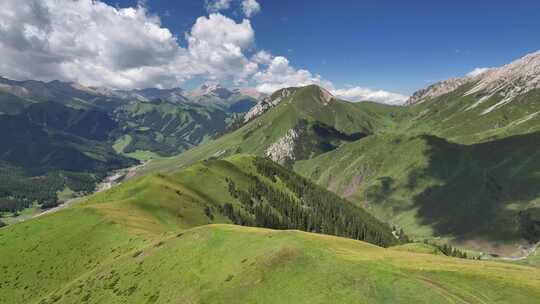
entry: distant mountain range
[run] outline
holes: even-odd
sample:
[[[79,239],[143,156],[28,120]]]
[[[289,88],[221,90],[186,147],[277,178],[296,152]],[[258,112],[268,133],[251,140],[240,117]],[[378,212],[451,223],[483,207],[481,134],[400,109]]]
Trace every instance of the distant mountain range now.
[[[50,205],[56,200],[57,192],[62,191],[69,184],[75,192],[91,192],[93,185],[112,170],[132,165],[138,162],[132,158],[143,160],[154,156],[171,156],[193,147],[232,128],[256,102],[256,98],[244,94],[242,89],[229,90],[218,85],[212,86],[205,85],[193,92],[186,92],[180,88],[162,89],[113,90],[102,88],[92,88],[68,82],[15,81],[0,77],[0,122],[2,135],[2,144],[0,150],[0,179],[6,180],[0,188],[0,209],[15,210],[31,205],[34,200]],[[44,187],[35,187],[40,191],[31,191],[24,185],[37,176]],[[248,90],[246,94],[254,93]]]
[[[540,53],[536,52],[501,68],[495,68],[473,76],[441,82],[414,94],[405,107],[366,103],[350,103],[339,100],[323,89],[315,86],[282,89],[263,99],[244,116],[244,125],[234,132],[199,146],[170,159],[156,160],[144,169],[150,171],[183,166],[194,161],[230,155],[241,152],[267,156],[297,171],[356,203],[367,208],[377,216],[403,228],[413,237],[424,238],[440,237],[477,250],[506,255],[518,255],[528,242],[536,243],[540,238],[540,197],[537,187],[540,170],[540,147],[537,143],[540,129]]]

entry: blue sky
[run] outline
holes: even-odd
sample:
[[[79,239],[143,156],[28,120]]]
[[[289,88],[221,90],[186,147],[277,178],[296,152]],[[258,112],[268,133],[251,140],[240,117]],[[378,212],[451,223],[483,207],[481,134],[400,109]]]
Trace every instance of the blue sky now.
[[[307,69],[324,77],[339,86],[353,86],[358,85],[409,94],[435,81],[463,75],[477,67],[489,67],[502,65],[540,48],[540,1],[511,1],[493,0],[465,1],[461,0],[447,1],[424,0],[390,1],[325,1],[321,0],[297,1],[259,0],[261,12],[250,19],[255,32],[256,48],[270,51],[275,55],[285,55],[294,67]],[[146,6],[161,17],[163,25],[180,37],[191,28],[197,17],[207,14],[204,1],[182,1],[148,0]],[[239,22],[244,16],[239,13],[238,2],[233,2],[230,9],[221,12]],[[131,6],[138,4],[135,0],[122,1],[110,0],[112,5]]]
[[[204,82],[219,83],[232,87],[252,87],[264,93],[270,93],[282,87],[320,84],[339,97],[353,101],[370,100],[388,103],[403,103],[413,92],[439,80],[463,76],[474,69],[501,66],[540,48],[540,1],[506,0],[447,1],[437,0],[352,1],[338,0],[283,1],[279,0],[201,0],[197,1],[143,0],[2,0],[0,35],[0,76],[16,79],[56,80],[71,81],[85,85],[124,89],[155,87],[161,88],[180,87],[190,90]]]

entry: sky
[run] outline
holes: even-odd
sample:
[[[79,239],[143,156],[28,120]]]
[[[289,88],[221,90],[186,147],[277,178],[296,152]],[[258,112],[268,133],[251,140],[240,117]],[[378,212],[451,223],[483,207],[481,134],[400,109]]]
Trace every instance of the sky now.
[[[413,92],[435,82],[452,77],[461,77],[476,69],[496,67],[540,49],[540,1],[514,0],[439,1],[435,0],[334,0],[288,0],[144,0],[3,0],[0,15],[0,75],[14,79],[26,79],[75,81],[85,85],[123,89],[153,87],[183,87],[189,89],[206,82],[238,87],[254,87],[266,94],[283,87],[315,83],[325,87],[340,97],[354,101],[366,99],[388,103],[401,103]]]

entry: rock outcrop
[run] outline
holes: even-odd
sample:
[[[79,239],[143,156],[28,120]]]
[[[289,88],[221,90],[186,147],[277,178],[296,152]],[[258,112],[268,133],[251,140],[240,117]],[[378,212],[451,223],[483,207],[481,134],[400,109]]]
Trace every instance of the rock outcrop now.
[[[284,165],[291,161],[296,161],[295,149],[297,141],[300,136],[299,130],[293,129],[289,129],[286,134],[277,141],[267,148],[266,154],[269,158],[278,163]]]
[[[244,118],[244,122],[247,122],[261,115],[270,109],[278,105],[282,101],[288,97],[294,92],[293,88],[286,88],[280,90],[269,96],[260,101],[245,114]]]

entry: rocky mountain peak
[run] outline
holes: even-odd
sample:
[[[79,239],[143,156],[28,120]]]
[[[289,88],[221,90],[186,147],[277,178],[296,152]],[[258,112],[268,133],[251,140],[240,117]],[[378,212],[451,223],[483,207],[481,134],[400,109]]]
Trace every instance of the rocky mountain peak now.
[[[261,100],[244,115],[244,122],[247,122],[261,115],[270,109],[276,106],[283,100],[290,96],[296,88],[284,88],[275,92],[271,95]]]
[[[432,85],[425,89],[420,90],[414,93],[409,99],[406,104],[411,105],[423,102],[451,92],[463,85],[469,83],[474,83],[474,86],[464,94],[469,95],[474,94],[485,100],[493,95],[499,94],[505,98],[494,108],[499,107],[513,100],[516,96],[527,93],[532,90],[540,88],[540,50],[513,61],[506,65],[496,68],[489,69],[482,73],[474,75],[469,75],[462,78],[454,78],[439,82]]]
[[[406,105],[411,105],[424,102],[424,101],[435,98],[442,95],[446,94],[456,89],[464,84],[468,82],[469,78],[450,78],[450,79],[438,82],[424,89],[417,91],[407,100]]]

